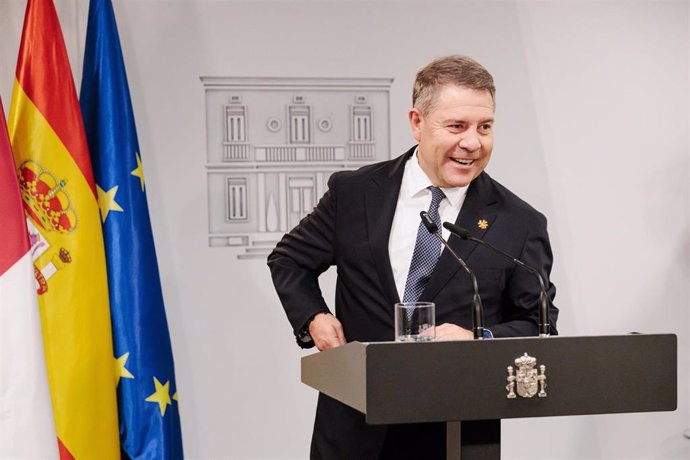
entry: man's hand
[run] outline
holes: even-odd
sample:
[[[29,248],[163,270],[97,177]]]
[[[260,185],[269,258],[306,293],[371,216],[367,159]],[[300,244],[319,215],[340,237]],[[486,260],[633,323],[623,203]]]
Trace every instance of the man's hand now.
[[[310,335],[319,351],[330,349],[346,344],[344,336],[342,325],[336,317],[328,313],[318,313],[310,323],[308,329]]]
[[[470,340],[474,339],[474,335],[472,331],[463,328],[457,325],[450,323],[445,323],[436,327],[436,340],[442,341],[457,340]]]

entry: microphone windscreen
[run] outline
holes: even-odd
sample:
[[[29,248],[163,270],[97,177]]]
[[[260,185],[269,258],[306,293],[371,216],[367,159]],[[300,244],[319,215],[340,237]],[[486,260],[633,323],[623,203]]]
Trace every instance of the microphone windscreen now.
[[[439,230],[437,226],[430,217],[426,211],[422,211],[421,213],[420,211],[420,217],[423,223],[429,232],[430,233],[435,233]]]
[[[470,232],[467,230],[454,224],[447,222],[443,222],[443,226],[451,232],[462,238],[466,240],[470,238],[471,236]]]

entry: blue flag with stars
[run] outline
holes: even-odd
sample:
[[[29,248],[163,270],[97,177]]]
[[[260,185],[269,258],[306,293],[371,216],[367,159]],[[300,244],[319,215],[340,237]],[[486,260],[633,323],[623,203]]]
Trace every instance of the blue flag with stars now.
[[[146,197],[146,188],[125,68],[111,0],[91,0],[90,4],[80,100],[96,183],[105,243],[115,357],[122,458],[183,459],[182,442],[173,359]]]

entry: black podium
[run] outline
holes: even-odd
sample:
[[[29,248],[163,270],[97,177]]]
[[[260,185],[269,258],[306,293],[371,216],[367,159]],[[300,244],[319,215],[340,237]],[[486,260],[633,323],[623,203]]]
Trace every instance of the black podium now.
[[[443,421],[447,423],[447,458],[467,460],[495,460],[500,458],[500,419],[512,418],[659,411],[674,411],[677,406],[677,337],[672,334],[653,335],[632,334],[620,336],[522,338],[469,341],[406,343],[387,342],[369,343],[353,342],[338,348],[302,357],[302,382],[364,413],[368,424],[387,424]]]

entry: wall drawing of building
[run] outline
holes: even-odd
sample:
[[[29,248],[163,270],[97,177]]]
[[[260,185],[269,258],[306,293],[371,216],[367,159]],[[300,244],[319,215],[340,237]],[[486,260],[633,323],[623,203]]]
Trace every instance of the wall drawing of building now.
[[[209,213],[209,247],[235,248],[238,259],[265,258],[283,234],[296,225],[316,204],[327,188],[327,180],[333,172],[356,168],[390,158],[390,134],[389,93],[393,79],[375,78],[261,78],[201,77],[205,93],[206,112],[208,209]]]

